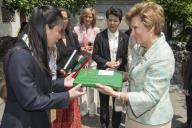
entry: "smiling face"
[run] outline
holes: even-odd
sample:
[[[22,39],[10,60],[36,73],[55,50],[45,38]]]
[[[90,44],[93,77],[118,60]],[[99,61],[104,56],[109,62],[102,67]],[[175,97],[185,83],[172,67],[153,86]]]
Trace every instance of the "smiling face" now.
[[[138,43],[142,45],[142,46],[146,46],[148,42],[149,43],[150,42],[150,38],[152,33],[152,29],[149,29],[145,26],[144,25],[141,20],[139,16],[134,16],[131,20],[131,27],[132,31],[131,32],[131,36],[135,38],[137,42]]]
[[[108,28],[112,33],[116,32],[120,23],[120,21],[119,17],[118,17],[114,15],[110,14],[107,19],[107,24]]]
[[[87,12],[83,17],[83,23],[87,29],[88,28],[91,27],[93,22],[93,14],[91,12]]]
[[[53,47],[56,43],[56,41],[57,43],[60,38],[61,40],[61,34],[63,26],[61,25],[57,25],[52,28],[50,28],[47,24],[46,27],[46,31],[47,37],[48,47]]]

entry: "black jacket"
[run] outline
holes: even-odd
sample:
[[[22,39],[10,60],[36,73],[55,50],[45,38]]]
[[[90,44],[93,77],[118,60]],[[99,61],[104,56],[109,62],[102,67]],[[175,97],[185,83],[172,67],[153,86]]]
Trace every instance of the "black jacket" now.
[[[20,49],[13,48],[11,52],[12,52],[8,61],[7,62],[5,73],[7,86],[7,99],[3,117],[2,121],[1,128],[50,128],[51,126],[50,124],[49,109],[54,108],[67,108],[69,101],[69,96],[68,92],[64,92],[64,80],[60,79],[53,81],[48,76],[44,71],[42,71],[29,50],[24,49],[20,48]],[[54,91],[59,93],[51,93]]]
[[[97,69],[104,69],[109,68],[105,65],[107,61],[111,61],[110,54],[109,44],[108,37],[107,29],[105,29],[105,30],[97,34],[96,38],[94,42],[93,54],[92,55],[93,60],[97,63]],[[116,58],[116,60],[121,60],[122,62],[119,67],[118,70],[122,71],[126,71],[127,67],[127,62],[128,44],[128,36],[124,33],[120,31],[119,32],[119,37],[118,48]]]
[[[56,44],[57,48],[57,54],[58,52],[57,56],[58,54],[57,59],[57,77],[60,78],[64,76],[60,73],[60,69],[63,68],[69,58],[75,49],[79,52],[77,53],[81,53],[82,52],[81,49],[78,39],[77,35],[74,33],[69,32],[67,35],[66,41],[67,45],[64,45],[64,44],[63,40],[61,40]]]

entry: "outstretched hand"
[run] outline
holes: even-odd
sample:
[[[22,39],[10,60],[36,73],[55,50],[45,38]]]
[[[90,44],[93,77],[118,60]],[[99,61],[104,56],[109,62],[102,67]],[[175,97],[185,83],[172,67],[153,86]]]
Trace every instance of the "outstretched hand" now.
[[[116,96],[116,91],[114,91],[111,87],[107,86],[97,83],[96,82],[96,86],[97,90],[104,94],[111,96]]]
[[[69,90],[69,95],[70,99],[76,98],[85,94],[87,92],[85,91],[81,88],[81,84],[78,84],[78,85]]]

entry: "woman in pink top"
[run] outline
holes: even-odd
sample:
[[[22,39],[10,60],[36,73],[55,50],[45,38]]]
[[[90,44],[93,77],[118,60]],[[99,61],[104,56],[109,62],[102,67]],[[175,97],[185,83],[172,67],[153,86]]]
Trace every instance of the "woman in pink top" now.
[[[80,24],[74,27],[74,31],[78,36],[78,38],[80,45],[83,49],[83,50],[87,50],[90,51],[89,47],[90,49],[91,47],[89,46],[92,46],[94,42],[95,38],[98,32],[99,34],[100,30],[97,26],[96,28],[96,17],[95,10],[92,8],[86,8],[82,10],[80,17]]]
[[[74,32],[78,35],[78,39],[82,50],[87,52],[92,53],[93,48],[93,44],[96,36],[100,31],[101,30],[97,27],[96,26],[96,14],[94,9],[92,8],[86,8],[82,10],[80,17],[80,24],[74,27]],[[81,116],[84,116],[89,113],[89,116],[92,117],[96,114],[97,104],[97,90],[95,90],[91,88],[87,88],[88,93],[83,97],[82,96],[80,100]],[[96,63],[92,60],[91,60],[88,66],[91,68],[96,68]]]

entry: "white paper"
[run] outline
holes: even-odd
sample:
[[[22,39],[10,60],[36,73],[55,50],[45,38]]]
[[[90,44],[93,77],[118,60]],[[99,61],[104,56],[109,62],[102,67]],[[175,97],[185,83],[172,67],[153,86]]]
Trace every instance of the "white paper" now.
[[[114,71],[104,70],[99,70],[98,75],[104,75],[113,76],[114,75]]]

